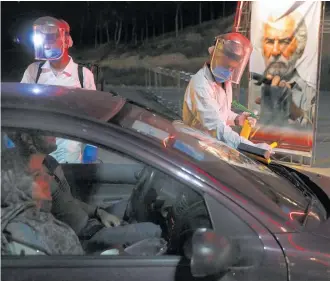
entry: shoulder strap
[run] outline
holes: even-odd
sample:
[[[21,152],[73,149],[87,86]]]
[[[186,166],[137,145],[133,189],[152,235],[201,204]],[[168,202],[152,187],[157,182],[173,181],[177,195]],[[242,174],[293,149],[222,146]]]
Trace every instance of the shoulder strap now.
[[[40,62],[38,66],[38,69],[35,82],[37,84],[40,77],[42,71],[42,67],[45,63],[45,61],[41,62]]]
[[[81,88],[84,88],[84,85],[83,80],[84,82],[83,73],[83,66],[78,64],[78,75],[81,86]]]

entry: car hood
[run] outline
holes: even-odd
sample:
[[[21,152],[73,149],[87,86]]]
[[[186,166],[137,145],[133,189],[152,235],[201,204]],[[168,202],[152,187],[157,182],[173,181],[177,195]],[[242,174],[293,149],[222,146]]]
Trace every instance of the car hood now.
[[[187,126],[178,120],[173,121],[167,120],[136,105],[126,104],[119,116],[111,121],[123,127],[137,132],[157,142],[162,152],[166,151],[166,155],[179,162],[180,167],[186,169],[192,174],[213,186],[221,192],[229,196],[248,211],[253,213],[264,222],[273,233],[279,232],[294,231],[300,228],[299,222],[290,216],[292,212],[303,212],[309,202],[301,191],[263,164],[257,162],[207,134]]]
[[[312,231],[313,233],[313,234],[328,238],[330,239],[330,217],[328,220],[322,223],[321,223],[319,227]]]

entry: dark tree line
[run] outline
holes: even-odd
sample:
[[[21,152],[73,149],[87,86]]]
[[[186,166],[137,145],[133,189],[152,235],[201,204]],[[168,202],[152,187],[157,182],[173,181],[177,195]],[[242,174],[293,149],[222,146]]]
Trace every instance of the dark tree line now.
[[[179,37],[182,29],[189,26],[195,26],[201,24],[206,21],[217,19],[231,15],[235,12],[237,2],[221,2],[217,1],[199,2],[188,2],[172,1],[162,2],[158,1],[148,2],[142,2],[124,1],[120,2],[108,1],[90,1],[78,2],[62,1],[50,2],[46,1],[42,2],[15,2],[2,3],[2,20],[4,31],[2,35],[7,36],[12,39],[16,36],[20,36],[22,44],[29,44],[29,39],[32,27],[32,22],[38,17],[47,15],[62,18],[69,22],[75,46],[80,45],[91,45],[98,46],[105,43],[110,43],[116,46],[125,44],[134,45],[142,44],[156,37],[172,32],[174,36]]]
[[[123,44],[135,45],[146,42],[158,36],[164,36],[165,33],[172,32],[179,38],[181,29],[189,26],[201,24],[206,21],[228,16],[234,13],[236,2],[180,2],[176,1],[164,2],[132,2],[128,1],[120,2],[95,2],[89,1],[81,3],[83,12],[79,25],[76,24],[74,31],[76,39],[81,44],[93,44],[96,46],[106,43],[112,43],[116,46]],[[77,30],[79,27],[79,35]]]

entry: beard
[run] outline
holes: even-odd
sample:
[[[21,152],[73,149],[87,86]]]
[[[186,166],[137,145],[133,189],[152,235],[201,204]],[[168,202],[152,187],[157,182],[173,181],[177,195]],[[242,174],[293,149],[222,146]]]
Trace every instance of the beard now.
[[[269,74],[273,76],[279,75],[282,79],[290,77],[294,73],[297,60],[299,59],[299,54],[295,53],[288,59],[281,55],[279,56],[271,56],[266,62],[267,66],[266,70],[266,74]]]

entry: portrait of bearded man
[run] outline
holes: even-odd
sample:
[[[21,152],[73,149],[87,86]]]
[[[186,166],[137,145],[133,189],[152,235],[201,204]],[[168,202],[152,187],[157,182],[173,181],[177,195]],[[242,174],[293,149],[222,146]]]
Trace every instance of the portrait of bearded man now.
[[[297,70],[297,63],[304,53],[308,37],[307,27],[303,16],[297,10],[279,18],[270,14],[262,24],[261,49],[262,54],[265,64],[264,76],[271,81],[271,91],[275,88],[289,88],[292,99],[289,109],[288,124],[299,124],[304,126],[312,123],[314,118],[315,98],[316,91],[314,87],[308,84],[299,74]],[[260,105],[261,97],[262,87],[254,87],[255,103]]]

